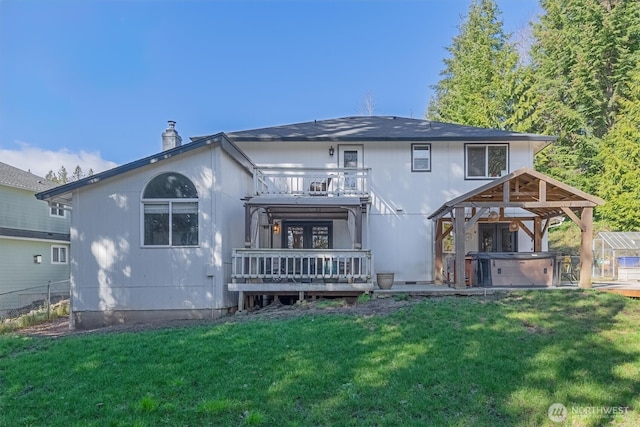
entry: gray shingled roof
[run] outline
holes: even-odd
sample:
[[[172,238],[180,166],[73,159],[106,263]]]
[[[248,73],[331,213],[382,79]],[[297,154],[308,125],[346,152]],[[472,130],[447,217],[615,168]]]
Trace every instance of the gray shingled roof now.
[[[403,141],[482,141],[486,140],[497,141],[531,140],[549,142],[556,141],[557,137],[534,134],[530,134],[436,122],[426,120],[391,116],[355,116],[315,121],[250,130],[227,133],[228,138],[234,141],[284,141],[289,140],[302,141],[306,140],[331,141],[360,141],[373,140],[388,141],[392,140]]]
[[[59,184],[7,164],[0,162],[0,185],[28,190],[38,192],[56,187]]]
[[[206,136],[190,137],[192,142],[158,154],[141,159],[83,179],[59,186],[55,190],[38,192],[35,197],[42,200],[51,200],[58,196],[68,195],[75,189],[99,182],[112,177],[183,153],[213,143],[219,144],[249,171],[253,164],[234,143],[238,141],[323,141],[387,141],[391,140],[406,141],[538,141],[538,150],[557,139],[552,136],[529,134],[435,122],[425,120],[390,116],[356,116],[294,124]]]
[[[100,182],[133,170],[173,158],[196,149],[217,144],[239,164],[251,174],[254,166],[250,159],[231,141],[227,137],[223,132],[215,135],[200,138],[189,143],[131,162],[88,177],[59,186],[49,191],[45,190],[35,194],[35,197],[41,200],[54,200],[57,196],[61,197],[57,200],[62,203],[70,203],[63,197],[69,197],[73,190]]]

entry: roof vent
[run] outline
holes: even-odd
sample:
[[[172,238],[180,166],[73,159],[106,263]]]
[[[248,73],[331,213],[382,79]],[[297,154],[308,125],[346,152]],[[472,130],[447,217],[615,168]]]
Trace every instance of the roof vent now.
[[[176,147],[181,146],[182,139],[179,135],[177,131],[175,130],[175,126],[176,122],[172,120],[168,120],[168,127],[162,134],[162,150],[164,151],[169,150]]]

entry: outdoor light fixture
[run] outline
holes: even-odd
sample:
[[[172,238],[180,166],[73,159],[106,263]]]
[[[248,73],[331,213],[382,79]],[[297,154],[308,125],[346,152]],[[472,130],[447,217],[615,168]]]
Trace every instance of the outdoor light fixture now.
[[[329,155],[332,156],[334,155],[335,151],[333,146],[332,145],[329,149]]]
[[[41,264],[42,262],[42,255],[34,255],[33,258],[35,264]]]
[[[273,224],[273,232],[275,233],[279,233],[280,231],[280,223],[277,222]]]

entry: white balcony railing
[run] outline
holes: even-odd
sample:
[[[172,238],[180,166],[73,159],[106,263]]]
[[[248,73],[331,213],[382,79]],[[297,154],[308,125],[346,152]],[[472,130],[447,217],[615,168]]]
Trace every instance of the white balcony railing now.
[[[236,282],[251,279],[260,279],[264,282],[286,282],[309,281],[316,279],[321,279],[326,282],[347,281],[345,282],[360,281],[370,282],[372,275],[372,265],[371,252],[367,250],[331,250],[265,249],[234,249],[232,256],[232,280]]]
[[[369,182],[370,168],[295,168],[273,167],[259,167],[254,169],[254,195],[300,195],[323,196],[352,196],[367,197],[369,193]]]

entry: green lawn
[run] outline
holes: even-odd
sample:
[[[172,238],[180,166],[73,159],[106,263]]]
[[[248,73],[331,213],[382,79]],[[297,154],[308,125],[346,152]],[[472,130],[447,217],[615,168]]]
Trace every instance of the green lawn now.
[[[640,426],[640,301],[593,291],[538,291],[517,293],[501,298],[450,297],[426,299],[387,316],[309,315],[277,320],[253,320],[171,329],[47,338],[29,338],[11,334],[0,335],[0,426],[154,426],[253,425],[296,426],[554,425],[546,413],[551,403],[563,403],[569,412],[565,424],[584,426],[608,424]],[[619,407],[629,407],[628,412],[610,416],[607,411],[623,412]]]

